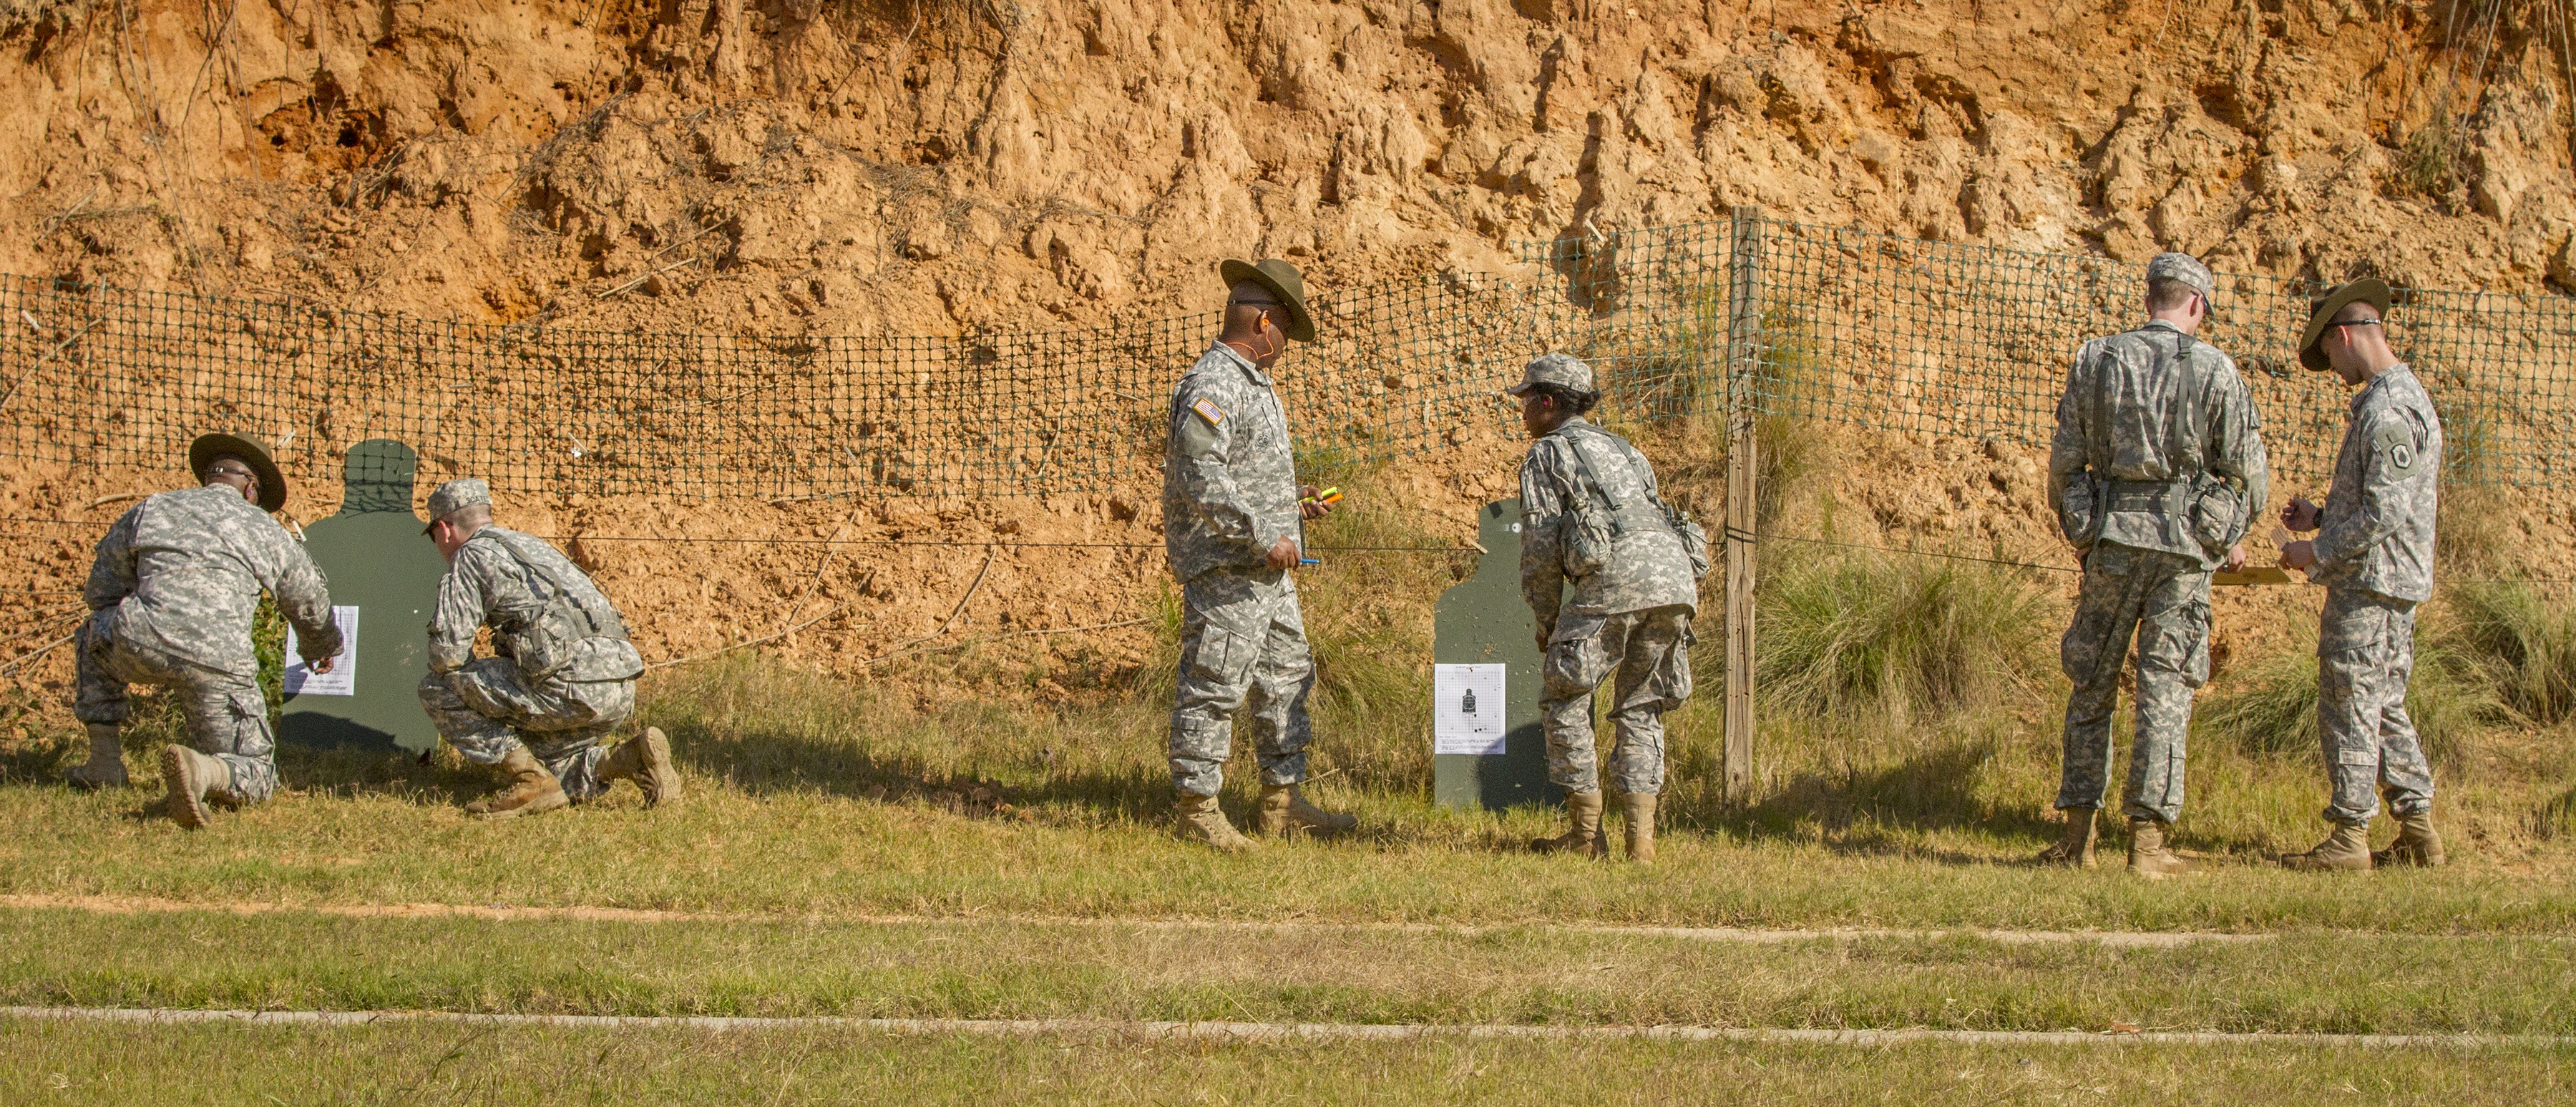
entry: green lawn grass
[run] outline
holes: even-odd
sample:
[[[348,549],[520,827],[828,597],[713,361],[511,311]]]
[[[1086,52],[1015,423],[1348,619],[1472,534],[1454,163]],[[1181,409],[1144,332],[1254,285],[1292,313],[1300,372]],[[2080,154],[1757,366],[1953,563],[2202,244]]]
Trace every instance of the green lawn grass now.
[[[404,1025],[330,1029],[188,1025],[114,1025],[0,1019],[0,1099],[13,1103],[395,1104],[637,1102],[712,1104],[962,1103],[1189,1104],[1360,1102],[1497,1105],[1871,1103],[1965,1107],[2016,1104],[2326,1105],[2439,1103],[2445,1107],[2556,1102],[2576,1091],[2576,1050],[2511,1048],[2331,1049],[2289,1045],[2189,1046],[2134,1044],[2037,1048],[1924,1043],[1871,1047],[1715,1043],[1482,1041],[1451,1037],[1399,1042],[1222,1043],[1105,1033],[1006,1037],[908,1037],[851,1031],[702,1032]]]
[[[2557,938],[2447,937],[2305,932],[2258,942],[2198,942],[2167,948],[1999,941],[1982,937],[1823,936],[1762,943],[1511,926],[1470,932],[1334,928],[1186,927],[946,920],[889,924],[832,921],[353,918],[298,912],[100,912],[0,909],[0,1005],[304,1010],[428,1010],[528,1014],[794,1016],[1397,1024],[1652,1025],[1813,1028],[1924,1027],[1985,1030],[2102,1032],[2121,1027],[2229,1032],[2576,1035],[2576,946]]]
[[[150,744],[175,733],[167,701],[150,698],[129,737],[140,788],[79,795],[53,782],[78,735],[22,688],[0,748],[0,854],[0,1002],[527,1011],[1770,1026],[2571,1033],[2568,933],[2576,932],[2576,726],[2519,706],[2467,720],[2439,744],[2437,813],[2454,865],[2356,876],[2284,873],[2270,857],[2314,842],[2325,790],[2311,751],[2255,733],[2288,725],[2279,711],[2195,747],[2180,842],[2204,871],[2160,884],[2126,876],[2115,826],[2097,871],[2040,870],[2021,863],[2053,834],[2060,682],[2029,640],[2059,618],[2047,589],[1966,569],[1914,574],[1874,556],[1774,579],[1825,583],[1808,643],[1846,664],[1822,695],[1768,702],[1752,796],[1718,794],[1720,715],[1709,691],[1672,716],[1662,862],[1651,869],[1527,853],[1554,813],[1450,811],[1428,803],[1427,609],[1462,560],[1349,557],[1304,580],[1318,663],[1314,799],[1361,815],[1358,834],[1223,857],[1172,837],[1161,748],[1174,622],[1169,604],[1141,663],[1073,642],[1003,642],[908,658],[872,682],[839,681],[751,653],[650,676],[642,718],[672,733],[689,801],[649,812],[625,786],[601,803],[525,821],[474,822],[458,809],[493,779],[456,759],[285,750],[281,795],[191,834],[154,815]],[[917,1086],[924,1101],[1004,1094],[1092,1100],[1395,1096],[1431,1100],[1691,1099],[2003,1102],[2153,1097],[2181,1102],[2549,1099],[2564,1054],[2209,1047],[2007,1051],[1950,1046],[1860,1050],[1579,1043],[1318,1043],[1258,1046],[1094,1040],[934,1041],[801,1032],[726,1039],[685,1033],[113,1027],[19,1023],[0,1027],[26,1065],[0,1068],[0,1101],[109,1100],[254,1036],[263,1041],[184,1098],[519,1101],[556,1092],[606,1098],[869,1098],[864,1089]],[[2150,949],[1910,933],[1734,945],[1585,930],[1602,924],[1833,928],[2262,932],[2272,940]],[[1423,542],[1397,512],[1361,508],[1329,522],[1341,544]],[[568,918],[382,917],[404,904],[575,908]],[[1146,926],[1151,920],[1474,925],[1475,933],[1327,926],[1278,930]],[[115,910],[118,900],[269,906],[268,912]],[[2544,692],[2559,653],[2532,646],[2513,670]],[[653,922],[579,917],[584,907],[713,915]],[[1246,818],[1250,751],[1239,749],[1225,805]],[[2214,698],[2271,678],[2251,665],[2213,685]],[[1702,688],[1717,688],[1714,648],[1701,650]]]
[[[1154,712],[1131,702],[1072,712],[978,704],[923,716],[864,689],[747,661],[655,682],[647,715],[672,731],[691,796],[679,809],[644,811],[629,787],[585,808],[523,821],[470,821],[456,805],[491,785],[483,771],[454,763],[288,751],[288,792],[193,835],[149,814],[149,787],[82,795],[43,780],[58,750],[24,744],[0,793],[0,823],[43,830],[0,838],[0,894],[328,904],[440,903],[623,907],[846,917],[887,914],[1746,925],[2236,930],[2323,928],[2412,933],[2551,934],[2576,924],[2576,846],[2532,829],[2566,787],[2545,746],[2531,745],[2529,772],[2455,753],[2441,811],[2455,865],[2346,878],[2278,871],[2269,852],[2307,845],[2321,787],[2295,759],[2219,750],[2197,759],[2181,843],[2206,854],[2203,875],[2156,885],[2127,878],[2112,836],[2101,871],[2038,870],[2019,863],[2048,836],[2053,757],[2032,736],[1985,721],[1937,731],[1878,733],[1788,718],[1765,730],[1765,792],[1742,807],[1678,786],[1661,865],[1649,869],[1527,854],[1520,844],[1553,825],[1548,811],[1462,812],[1432,806],[1419,793],[1335,771],[1312,789],[1319,800],[1359,812],[1362,829],[1346,841],[1280,843],[1247,857],[1221,857],[1170,835]],[[1412,735],[1334,729],[1318,738],[1318,768],[1330,772],[1412,743]],[[1703,780],[1714,760],[1714,722],[1696,707],[1675,717],[1676,780]],[[1240,771],[1226,802],[1239,820],[1249,799]]]

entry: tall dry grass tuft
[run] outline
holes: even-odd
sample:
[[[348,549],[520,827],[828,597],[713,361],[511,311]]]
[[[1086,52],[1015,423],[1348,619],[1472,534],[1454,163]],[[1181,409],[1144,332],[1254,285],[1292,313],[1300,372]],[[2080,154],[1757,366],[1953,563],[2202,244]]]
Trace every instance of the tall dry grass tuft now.
[[[2455,637],[2501,702],[2532,722],[2549,726],[2576,715],[2576,613],[2550,603],[2532,584],[2483,582],[2451,586],[2442,597],[2445,619],[2456,627]]]
[[[1940,721],[1958,713],[2020,699],[2036,692],[2050,667],[2046,651],[2059,606],[2028,573],[1995,566],[1854,550],[1789,562],[1771,569],[1761,596],[1762,633],[1759,684],[1767,700],[1783,709],[1818,717],[1876,715],[1898,725]]]

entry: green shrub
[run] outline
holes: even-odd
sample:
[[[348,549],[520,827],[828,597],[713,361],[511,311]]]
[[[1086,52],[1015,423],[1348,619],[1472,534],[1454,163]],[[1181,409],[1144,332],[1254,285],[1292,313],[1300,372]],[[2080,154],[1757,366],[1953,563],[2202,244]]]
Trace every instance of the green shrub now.
[[[1785,709],[1822,717],[1877,713],[1894,722],[1935,721],[1972,707],[2030,694],[2048,672],[2057,606],[2025,571],[1965,562],[1857,551],[1831,554],[1775,568],[1760,591],[1759,685],[1767,700]]]
[[[2439,117],[2408,135],[2402,144],[2400,156],[2396,159],[2397,177],[2403,187],[2417,195],[2438,200],[2447,196],[2458,183],[2452,155],[2452,130],[2447,119]]]

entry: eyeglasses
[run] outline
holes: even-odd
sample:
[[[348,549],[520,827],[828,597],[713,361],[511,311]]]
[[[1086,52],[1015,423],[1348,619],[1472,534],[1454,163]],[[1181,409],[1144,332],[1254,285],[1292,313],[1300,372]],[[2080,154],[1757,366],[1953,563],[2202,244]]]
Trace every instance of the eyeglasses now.
[[[246,468],[234,467],[209,467],[206,471],[209,476],[235,477],[256,480],[256,474]]]
[[[2374,326],[2382,324],[2382,320],[2373,318],[2356,320],[2330,322],[2325,326],[2332,327]]]

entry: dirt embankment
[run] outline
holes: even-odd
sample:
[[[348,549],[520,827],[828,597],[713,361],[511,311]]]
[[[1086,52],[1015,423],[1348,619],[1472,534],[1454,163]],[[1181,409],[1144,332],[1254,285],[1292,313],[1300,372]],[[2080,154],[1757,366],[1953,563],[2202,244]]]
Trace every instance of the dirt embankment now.
[[[1517,239],[1701,219],[1753,202],[1780,218],[2128,259],[2177,246],[2232,270],[2541,293],[2576,287],[2566,72],[2542,27],[2422,2],[2051,5],[2021,2],[1624,6],[1562,0],[977,1],[960,6],[725,0],[400,3],[0,1],[0,272],[490,320],[722,331],[927,334],[972,325],[1056,327],[1212,305],[1218,257],[1286,255],[1323,288],[1428,270],[1501,266]],[[1141,472],[1100,494],[1008,501],[758,505],[569,500],[505,506],[514,525],[567,536],[633,613],[653,657],[679,657],[837,613],[783,641],[797,653],[851,667],[940,626],[988,635],[1140,618],[1160,572],[1152,477]],[[2052,555],[2030,456],[1927,441],[1861,450],[1842,525],[1851,533]],[[1508,491],[1513,445],[1489,436],[1458,443],[1389,481],[1435,519]],[[0,480],[0,508],[12,516],[106,521],[128,488],[36,468]],[[90,531],[10,524],[19,576],[40,611],[79,585]],[[611,541],[643,533],[733,539],[845,537],[927,543],[843,548]],[[1139,630],[1031,641],[1136,654]],[[318,489],[295,508],[309,522],[337,497]]]

